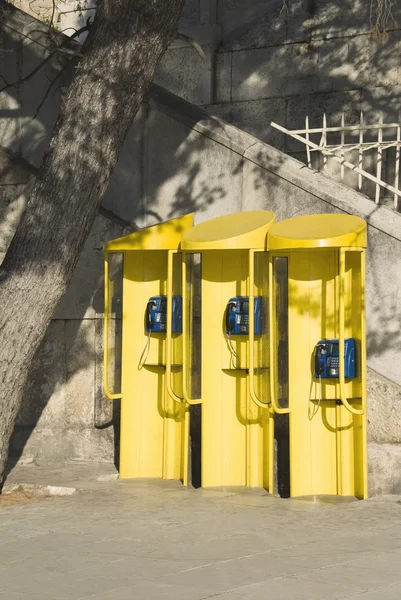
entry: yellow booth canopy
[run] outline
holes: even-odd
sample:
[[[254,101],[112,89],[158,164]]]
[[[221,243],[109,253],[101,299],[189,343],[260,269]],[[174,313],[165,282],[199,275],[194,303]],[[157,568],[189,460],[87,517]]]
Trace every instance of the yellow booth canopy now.
[[[239,249],[261,249],[266,250],[267,236],[268,230],[275,222],[275,214],[269,211],[260,210],[256,211],[248,211],[221,216],[199,224],[183,233],[181,248],[188,251]]]
[[[106,252],[121,252],[129,250],[174,250],[178,248],[180,243],[183,232],[192,227],[194,218],[194,212],[186,215],[148,227],[132,233],[126,236],[109,241],[105,246]]]
[[[366,223],[362,218],[344,214],[319,214],[291,218],[276,224],[271,227],[268,234],[268,250],[276,250],[310,248],[349,247],[367,247],[367,230]]]

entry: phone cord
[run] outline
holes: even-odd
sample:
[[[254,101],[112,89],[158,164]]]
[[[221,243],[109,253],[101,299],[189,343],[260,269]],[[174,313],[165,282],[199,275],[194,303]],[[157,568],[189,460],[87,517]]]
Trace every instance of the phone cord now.
[[[308,417],[310,421],[315,417],[320,407],[322,398],[322,378],[320,373],[319,376],[319,382],[320,392],[319,396],[318,403],[315,410],[315,406],[311,400],[309,400],[308,407]],[[312,413],[311,410],[311,405],[313,408]]]
[[[229,331],[227,334],[228,343],[231,355],[230,361],[233,368],[235,369],[239,369],[240,367],[240,359],[233,346],[232,342]]]
[[[138,370],[141,370],[145,364],[148,357],[150,346],[150,341],[151,331],[149,328],[148,336],[144,347],[138,364]]]

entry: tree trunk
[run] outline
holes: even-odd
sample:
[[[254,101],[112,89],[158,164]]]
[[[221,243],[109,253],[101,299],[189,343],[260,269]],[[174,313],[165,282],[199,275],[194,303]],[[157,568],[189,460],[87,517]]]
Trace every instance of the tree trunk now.
[[[159,59],[176,35],[178,20],[185,0],[99,0],[95,21],[82,50],[83,57],[65,97],[49,148],[39,173],[24,214],[0,271],[0,484],[8,456],[9,442],[20,406],[23,392],[32,358],[45,333],[52,315],[65,291],[84,243],[90,231],[98,205],[106,189],[125,138],[154,75]]]

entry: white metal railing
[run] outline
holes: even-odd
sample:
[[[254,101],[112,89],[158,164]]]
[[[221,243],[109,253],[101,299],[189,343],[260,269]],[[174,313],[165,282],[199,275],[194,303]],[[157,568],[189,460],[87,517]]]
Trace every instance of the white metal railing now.
[[[399,209],[401,193],[399,187],[401,132],[401,123],[383,123],[383,114],[379,114],[378,124],[365,124],[363,113],[361,111],[359,124],[345,126],[345,116],[342,112],[340,126],[328,127],[326,114],[323,114],[322,127],[314,128],[309,127],[309,116],[305,117],[305,129],[289,130],[273,122],[270,124],[275,128],[305,144],[306,148],[307,162],[308,167],[312,168],[311,152],[320,152],[323,156],[323,169],[327,170],[327,162],[330,157],[341,164],[340,176],[343,180],[345,176],[345,167],[358,173],[358,189],[362,190],[363,178],[367,179],[375,183],[374,202],[379,205],[381,187],[393,193],[394,209]],[[391,148],[395,148],[394,180],[392,185],[382,179],[383,152]],[[370,150],[376,153],[376,176],[364,169],[364,158]],[[357,164],[352,163],[345,155],[357,152]],[[328,135],[340,137],[340,143],[328,143]],[[377,140],[366,140],[367,134],[377,131]],[[395,139],[383,139],[383,132],[391,132]],[[347,133],[349,138],[357,136],[357,141],[346,142]],[[320,136],[319,143],[312,141],[312,136]]]

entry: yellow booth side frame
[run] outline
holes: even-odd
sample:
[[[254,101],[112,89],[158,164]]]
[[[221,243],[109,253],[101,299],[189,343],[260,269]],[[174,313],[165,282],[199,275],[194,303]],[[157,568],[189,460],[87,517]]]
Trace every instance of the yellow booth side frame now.
[[[334,494],[366,498],[368,494],[366,416],[366,341],[365,318],[365,270],[366,224],[361,218],[342,214],[299,216],[277,224],[269,231],[268,245],[270,256],[270,311],[272,322],[277,322],[274,304],[275,291],[274,274],[274,259],[281,258],[288,260],[289,362],[288,368],[289,406],[290,485],[291,496]],[[316,342],[325,338],[337,338],[339,343],[339,379],[316,379],[313,375],[314,368],[311,359]],[[356,377],[346,381],[344,375],[345,338],[355,338],[357,345],[357,366]],[[277,381],[276,340],[271,335],[271,366],[273,373],[273,387]],[[276,396],[272,389],[272,404]],[[310,415],[310,404],[314,409]]]
[[[139,231],[107,243],[105,249],[104,389],[106,396],[112,400],[121,399],[120,470],[120,478],[159,478],[188,480],[188,456],[189,412],[182,398],[182,334],[172,334],[171,310],[167,310],[166,333],[145,333],[144,319],[147,303],[152,296],[167,296],[168,306],[172,307],[172,295],[181,293],[180,272],[177,254],[183,233],[193,226],[193,213]],[[109,381],[109,359],[110,347],[109,330],[110,320],[109,257],[113,254],[123,254],[122,371],[121,392],[111,391]],[[174,269],[173,264],[175,256],[177,263]]]
[[[222,216],[200,224],[185,233],[182,240],[183,262],[183,295],[184,369],[183,382],[184,396],[187,403],[201,403],[202,439],[202,487],[237,486],[264,487],[273,493],[274,475],[274,423],[268,390],[261,398],[261,392],[256,389],[256,378],[260,384],[260,389],[264,390],[267,377],[255,374],[268,369],[268,355],[262,346],[267,346],[267,336],[253,336],[255,290],[266,299],[264,305],[268,305],[267,288],[255,283],[255,254],[259,263],[264,261],[267,267],[266,239],[269,229],[275,221],[275,215],[268,211],[250,211]],[[189,357],[191,342],[188,327],[188,302],[186,286],[188,270],[187,264],[191,254],[199,255],[202,270],[201,279],[201,319],[202,323],[201,356],[201,398],[192,399],[189,395],[189,384],[185,362]],[[230,297],[249,297],[249,325],[250,335],[238,335],[229,340],[225,332],[224,317]],[[255,347],[257,347],[259,364],[255,364]],[[258,272],[264,271],[259,264]]]

